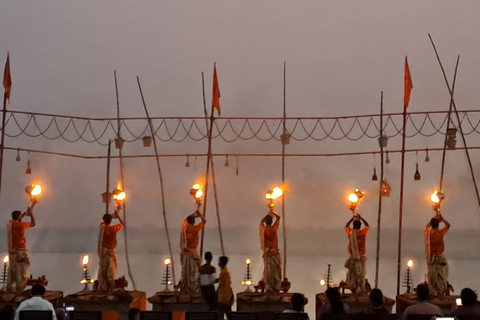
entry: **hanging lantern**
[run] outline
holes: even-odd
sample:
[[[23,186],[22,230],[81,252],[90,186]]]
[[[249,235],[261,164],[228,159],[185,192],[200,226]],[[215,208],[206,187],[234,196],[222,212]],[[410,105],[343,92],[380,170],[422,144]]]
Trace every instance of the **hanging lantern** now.
[[[386,148],[388,144],[388,137],[384,136],[382,136],[378,138],[379,147],[382,148]]]
[[[418,163],[416,163],[416,170],[414,176],[414,180],[418,181],[419,180],[421,179],[421,176],[418,169]]]
[[[456,145],[456,137],[457,129],[455,128],[448,128],[446,132],[447,138],[446,144],[448,149],[455,149]]]
[[[143,143],[143,146],[146,147],[150,147],[152,142],[152,137],[150,136],[144,136],[142,139]]]
[[[227,155],[226,153],[225,167],[229,167],[228,153]]]
[[[390,194],[391,188],[386,180],[384,180],[382,181],[381,192],[381,196],[384,197],[390,197]]]
[[[115,148],[121,150],[122,150],[125,140],[123,138],[119,137],[115,139]]]
[[[26,174],[31,174],[30,159],[29,161],[28,159],[27,164]]]
[[[18,162],[21,161],[20,154],[20,148],[18,148],[17,151],[16,161]]]
[[[428,148],[427,147],[426,152],[425,162],[429,162],[430,160],[428,152]]]
[[[385,163],[387,164],[391,163],[390,162],[388,151],[386,153],[386,158]]]
[[[190,167],[189,159],[189,155],[187,153],[187,159],[185,165],[187,168]]]
[[[286,132],[281,135],[281,140],[283,145],[288,145],[290,143],[290,139],[291,135],[288,133]]]
[[[376,173],[376,169],[374,166],[374,171],[372,177],[372,181],[378,181],[378,178]]]

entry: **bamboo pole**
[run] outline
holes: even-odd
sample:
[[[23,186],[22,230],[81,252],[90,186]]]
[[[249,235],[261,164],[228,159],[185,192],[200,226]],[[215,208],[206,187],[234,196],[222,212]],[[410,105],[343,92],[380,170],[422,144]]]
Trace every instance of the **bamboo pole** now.
[[[207,207],[208,190],[209,176],[210,166],[212,155],[211,157],[212,151],[212,143],[213,125],[215,120],[214,113],[214,106],[212,102],[212,104],[210,118],[210,127],[208,133],[208,142],[207,161],[206,172],[205,176],[204,199],[204,203],[203,214],[206,219]],[[204,255],[203,254],[204,234],[204,229],[202,229],[201,233],[200,256]],[[215,69],[215,62],[214,64],[214,71]]]
[[[176,282],[175,275],[174,261],[171,244],[168,225],[166,215],[164,188],[162,173],[159,159],[158,150],[155,137],[155,133],[151,119],[148,112],[140,82],[138,75],[137,78],[137,82],[139,89],[142,101],[148,122],[149,127],[152,135],[152,139],[155,153],[155,156],[159,178],[161,195],[162,203],[162,208],[165,230],[167,238],[169,253],[171,261],[172,267],[172,279],[175,287]]]
[[[218,200],[216,184],[215,172],[214,169],[214,163],[212,159],[211,163],[212,177],[214,193],[215,204],[217,220],[219,234],[220,244],[222,255],[223,256],[225,256],[224,244],[223,239],[221,223],[220,216]],[[205,93],[204,78],[204,74],[203,72],[201,73],[202,77],[202,89],[203,103],[206,129],[208,130],[208,114],[206,104]],[[201,247],[203,248],[203,243],[204,239],[202,236],[202,240],[201,238],[202,243]]]
[[[380,115],[380,158],[381,164],[379,188],[378,212],[377,221],[377,240],[376,255],[375,278],[375,288],[378,288],[379,266],[380,247],[381,231],[381,224],[382,202],[382,189],[384,177],[383,149],[383,91],[381,92]]]
[[[283,275],[282,279],[286,279],[287,261],[287,257],[286,222],[285,198],[286,196],[282,196],[282,213],[283,221],[282,225],[283,235],[284,253],[283,266]],[[286,61],[284,61],[283,94],[283,135],[286,139],[286,82]],[[282,182],[282,189],[285,190],[285,142],[282,138],[282,170],[281,174]]]
[[[128,227],[127,218],[127,214],[126,203],[124,202],[123,204],[124,236],[125,255],[127,266],[127,271],[129,276],[132,283],[133,288],[136,292],[136,287],[135,283],[131,269],[129,257],[128,242],[128,235],[127,231]],[[117,114],[117,138],[121,138],[121,126],[120,115],[119,100],[117,80],[116,74],[116,70],[114,70],[115,88],[116,92]],[[124,169],[122,153],[122,147],[118,148],[120,167],[121,186],[122,190],[125,190],[124,181]]]
[[[401,174],[400,188],[399,211],[399,220],[398,241],[397,264],[397,295],[399,295],[400,289],[400,284],[401,262],[401,255],[402,233],[403,206],[404,184],[404,178],[405,156],[405,151],[406,129],[406,123],[407,115],[406,108],[404,105],[403,118],[402,142],[401,157]]]
[[[109,187],[110,173],[110,165],[111,145],[111,140],[109,139],[107,155],[107,166],[106,171],[107,169],[106,178],[106,197],[105,210],[105,214],[108,214],[109,212],[109,206],[110,198],[109,193],[110,185]]]

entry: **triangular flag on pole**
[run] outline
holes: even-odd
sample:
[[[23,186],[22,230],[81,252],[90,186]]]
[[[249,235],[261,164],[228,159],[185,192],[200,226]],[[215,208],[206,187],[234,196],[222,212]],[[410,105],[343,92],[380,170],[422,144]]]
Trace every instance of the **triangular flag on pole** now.
[[[404,85],[404,110],[408,107],[410,99],[411,93],[412,87],[413,89],[413,84],[408,64],[407,57],[405,57],[405,66]]]
[[[221,97],[219,88],[217,75],[216,70],[216,64],[214,64],[213,79],[213,83],[212,102],[212,112],[214,107],[217,110],[219,116],[221,115],[220,102],[219,104],[220,97],[220,95]]]
[[[10,71],[10,67],[9,54],[7,54],[7,58],[4,71],[3,85],[5,89],[5,96],[9,101],[11,89],[12,83]]]

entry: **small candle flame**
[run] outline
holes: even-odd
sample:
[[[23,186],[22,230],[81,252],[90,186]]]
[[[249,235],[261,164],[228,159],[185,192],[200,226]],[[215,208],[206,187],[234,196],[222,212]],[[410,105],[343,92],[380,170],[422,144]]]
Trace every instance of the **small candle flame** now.
[[[5,264],[9,262],[9,255],[5,255],[3,261]]]
[[[407,266],[408,268],[412,268],[414,266],[414,262],[411,258],[409,261],[408,259]]]
[[[169,265],[171,263],[171,259],[170,258],[166,258],[165,260],[164,258],[164,263],[165,265]]]
[[[247,265],[251,264],[251,260],[247,258],[245,261],[245,262]]]
[[[89,261],[89,256],[88,255],[84,255],[83,260],[83,265],[87,265]]]
[[[323,279],[320,280],[320,285],[323,286],[326,284],[326,281]]]

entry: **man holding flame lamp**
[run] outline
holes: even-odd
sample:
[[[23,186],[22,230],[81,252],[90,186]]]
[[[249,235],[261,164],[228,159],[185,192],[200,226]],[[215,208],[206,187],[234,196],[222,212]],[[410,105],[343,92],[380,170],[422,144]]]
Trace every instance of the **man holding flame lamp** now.
[[[123,207],[123,202],[126,197],[126,193],[118,188],[113,191],[112,195],[116,203],[116,208],[113,214],[105,214],[99,228],[99,235],[97,244],[98,246],[99,266],[98,277],[98,290],[107,292],[115,289],[115,281],[117,274],[118,261],[115,253],[115,249],[117,245],[116,235],[123,227],[124,223],[120,216],[118,211]],[[111,223],[113,218],[119,219],[119,223],[115,225],[111,225]]]
[[[277,198],[282,196],[283,192],[281,188],[276,187],[271,191],[267,192],[266,197],[270,202],[268,206],[270,209],[268,214],[261,220],[259,228],[260,234],[260,241],[263,254],[264,266],[263,279],[267,292],[279,292],[281,281],[281,258],[278,246],[278,239],[277,232],[279,227],[280,217],[273,209],[274,205],[273,201]],[[275,217],[275,222],[272,221]]]
[[[10,263],[8,269],[7,291],[13,291],[14,286],[17,292],[22,292],[27,285],[28,278],[28,272],[30,265],[26,243],[25,233],[25,229],[33,227],[36,225],[33,213],[33,208],[38,201],[37,197],[41,194],[41,185],[33,185],[25,188],[26,193],[29,195],[30,199],[27,210],[23,213],[17,210],[12,212],[12,219],[7,224],[7,240]],[[24,216],[30,217],[30,222],[21,222]]]
[[[353,217],[349,220],[345,226],[345,230],[349,240],[348,251],[349,257],[345,263],[345,266],[348,270],[346,278],[346,281],[352,293],[358,293],[365,292],[366,260],[366,237],[369,232],[369,224],[358,212],[357,205],[361,198],[363,197],[364,193],[357,189],[347,197],[351,203],[349,208],[353,213]],[[362,222],[364,223],[365,227],[361,229]],[[353,223],[353,229],[349,227]]]
[[[427,278],[430,294],[436,297],[445,295],[447,291],[449,269],[448,264],[443,254],[445,247],[443,238],[450,228],[450,223],[444,219],[440,212],[440,205],[444,197],[443,193],[435,191],[430,198],[434,204],[432,208],[436,213],[436,216],[429,221],[424,231],[426,256],[427,260],[428,272]],[[443,222],[445,226],[439,230],[439,222]]]
[[[203,195],[201,185],[195,184],[190,191],[190,194],[195,198],[196,208],[195,212],[187,217],[182,224],[181,228],[180,241],[181,252],[180,256],[181,262],[181,292],[193,292],[197,291],[196,276],[201,263],[201,259],[197,251],[197,249],[199,242],[199,233],[203,228],[206,221],[204,215],[200,213],[199,209],[201,205],[201,198]],[[201,219],[201,222],[195,225],[195,220],[197,217]]]

